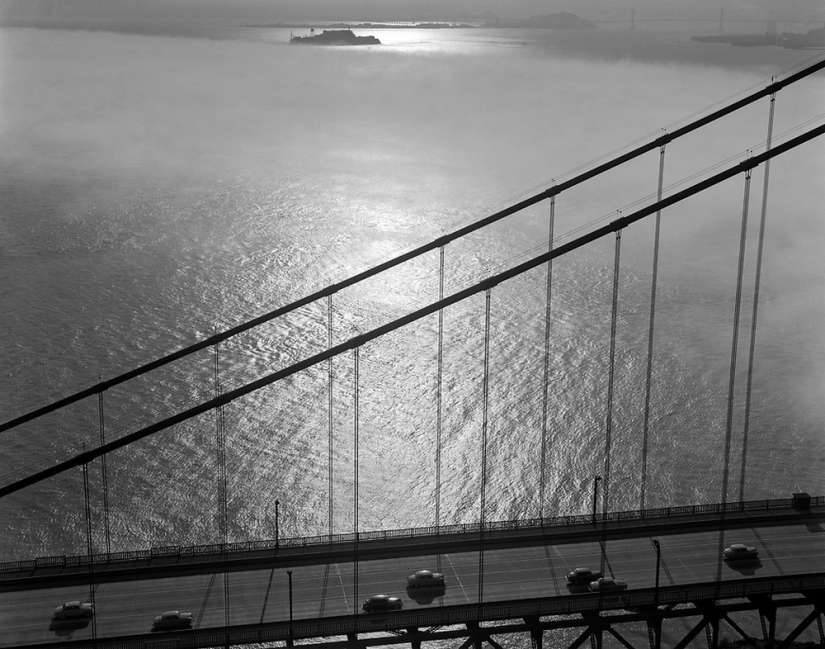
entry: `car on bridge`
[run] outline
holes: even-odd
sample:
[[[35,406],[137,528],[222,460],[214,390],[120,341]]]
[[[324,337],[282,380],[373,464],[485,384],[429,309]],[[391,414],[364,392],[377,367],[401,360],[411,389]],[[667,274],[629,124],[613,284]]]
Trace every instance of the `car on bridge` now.
[[[568,573],[566,577],[569,585],[574,586],[587,586],[594,581],[602,577],[602,573],[586,567],[579,567]]]
[[[180,612],[176,610],[171,610],[163,613],[154,618],[152,626],[152,631],[163,630],[167,630],[191,628],[193,623],[193,614],[190,612]]]
[[[58,619],[68,619],[90,617],[93,615],[93,604],[79,601],[69,601],[57,607],[54,612],[53,616]]]
[[[362,609],[367,613],[399,610],[403,608],[403,603],[400,598],[387,596],[383,594],[373,595],[363,602]]]
[[[603,576],[590,583],[589,588],[590,592],[610,592],[624,590],[628,587],[626,581],[607,576]]]
[[[442,573],[435,572],[428,570],[419,570],[407,577],[407,588],[442,588],[446,586],[445,577]]]
[[[739,543],[737,543],[730,546],[724,550],[723,555],[724,560],[729,561],[753,560],[758,558],[758,550],[754,547]]]

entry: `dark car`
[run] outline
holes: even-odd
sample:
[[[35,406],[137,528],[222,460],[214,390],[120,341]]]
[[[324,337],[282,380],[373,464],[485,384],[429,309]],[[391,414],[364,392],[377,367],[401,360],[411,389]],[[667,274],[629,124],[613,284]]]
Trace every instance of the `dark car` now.
[[[594,571],[586,567],[579,567],[568,573],[567,578],[569,585],[576,586],[587,585],[603,576],[601,572]]]
[[[386,611],[399,610],[403,607],[402,601],[396,597],[391,597],[381,594],[379,595],[373,595],[363,602],[362,607],[364,611],[369,613]]]
[[[441,573],[435,572],[428,570],[419,570],[407,577],[407,588],[441,588],[445,587],[445,576]]]
[[[723,556],[726,561],[730,561],[753,560],[758,558],[758,550],[754,547],[744,545],[746,544],[736,543],[738,544],[733,544],[724,550]]]
[[[607,592],[625,590],[627,587],[627,583],[623,580],[610,577],[600,577],[600,578],[590,583],[589,588],[590,592]]]
[[[155,617],[153,621],[152,630],[166,630],[192,628],[193,620],[193,616],[191,612],[181,612],[175,610],[171,611],[167,611]]]

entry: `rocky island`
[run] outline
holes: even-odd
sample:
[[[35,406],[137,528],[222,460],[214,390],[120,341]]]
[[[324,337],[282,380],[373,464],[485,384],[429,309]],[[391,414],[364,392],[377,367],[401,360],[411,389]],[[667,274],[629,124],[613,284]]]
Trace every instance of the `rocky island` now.
[[[320,34],[316,34],[312,28],[309,36],[290,36],[290,44],[331,45],[365,45],[380,44],[380,40],[373,36],[356,36],[350,29],[334,30],[324,30]]]

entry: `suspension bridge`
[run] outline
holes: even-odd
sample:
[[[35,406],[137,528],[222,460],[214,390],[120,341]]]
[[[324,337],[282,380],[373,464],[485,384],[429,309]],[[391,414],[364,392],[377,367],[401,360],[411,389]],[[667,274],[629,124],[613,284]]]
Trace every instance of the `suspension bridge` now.
[[[752,170],[763,167],[762,205],[748,362],[748,405],[755,343],[762,252],[771,161],[823,135],[825,125],[812,126],[777,143],[773,138],[774,107],[778,93],[823,69],[822,59],[692,121],[493,214],[338,283],[113,378],[0,424],[0,434],[93,399],[99,411],[99,443],[22,475],[11,476],[0,488],[2,499],[79,467],[83,474],[87,552],[83,555],[42,557],[0,564],[0,614],[8,631],[0,646],[201,647],[273,642],[355,647],[461,639],[463,646],[500,646],[494,635],[525,634],[536,648],[551,634],[561,634],[570,647],[614,641],[632,647],[621,625],[642,625],[651,648],[662,647],[663,628],[673,619],[693,619],[672,644],[686,648],[704,632],[709,647],[719,647],[721,622],[755,646],[755,638],[733,615],[753,611],[764,640],[775,641],[777,620],[786,610],[802,611],[785,640],[789,642],[815,625],[824,644],[825,562],[820,537],[825,498],[801,493],[766,501],[744,500],[748,426],[742,438],[739,495],[732,498],[734,397],[742,304],[744,262]],[[575,516],[552,516],[545,513],[550,317],[545,332],[543,424],[540,453],[539,516],[528,520],[490,521],[486,510],[489,430],[491,291],[532,270],[546,268],[546,313],[552,309],[553,260],[613,236],[612,302],[603,462],[593,483],[593,512]],[[733,328],[722,486],[718,503],[650,509],[647,490],[650,408],[661,211],[736,177],[743,177],[744,193]],[[280,538],[276,512],[275,539],[232,543],[228,538],[226,435],[223,409],[240,398],[326,363],[329,369],[329,534],[312,538]],[[369,343],[432,315],[438,317],[436,426],[434,525],[387,532],[359,527],[358,424],[359,350]],[[207,413],[216,413],[219,542],[201,546],[175,545],[128,552],[112,552],[109,522],[107,455]],[[611,508],[611,480],[614,476],[613,415],[622,232],[648,217],[656,221],[650,304],[639,507],[629,512]],[[467,525],[446,525],[441,512],[442,456],[443,310],[476,296],[485,297],[483,377],[481,382],[480,485],[478,522]],[[210,350],[215,354],[215,389],[212,397],[125,434],[107,438],[104,393],[196,353]],[[333,298],[337,293],[432,251],[439,253],[439,299],[370,330],[334,344],[332,329]],[[308,305],[327,303],[328,341],[326,349],[236,388],[221,390],[219,345]],[[444,287],[445,246],[544,201],[549,203],[547,250],[448,295]],[[653,200],[561,245],[554,245],[555,197],[645,154],[659,151],[658,192]],[[769,102],[765,149],[729,163],[682,189],[664,194],[665,149],[671,143],[763,99]],[[352,354],[354,377],[353,492],[352,532],[336,532],[333,516],[333,359]],[[448,576],[445,592],[410,592],[404,609],[365,614],[360,601],[370,593],[402,590],[407,566],[437,568]],[[180,598],[201,603],[190,629],[159,634],[146,630],[148,610]],[[628,576],[627,589],[608,591],[570,588],[566,570],[584,564],[606,575]],[[80,620],[50,621],[50,602],[87,599],[96,613]],[[760,559],[740,564],[723,562],[723,550],[734,541],[756,546]],[[100,469],[100,526],[93,525],[89,473]]]

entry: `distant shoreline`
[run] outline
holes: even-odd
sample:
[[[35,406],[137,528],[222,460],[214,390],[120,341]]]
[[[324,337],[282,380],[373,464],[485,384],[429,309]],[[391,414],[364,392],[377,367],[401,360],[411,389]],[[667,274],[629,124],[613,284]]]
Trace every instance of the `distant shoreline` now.
[[[244,27],[255,28],[306,28],[387,29],[443,29],[491,27],[576,30],[597,28],[595,23],[568,12],[532,16],[525,20],[489,19],[474,24],[463,22],[401,21],[346,23],[339,22],[325,25],[309,24],[276,23],[268,24],[245,24]]]
[[[465,24],[463,23],[432,23],[424,22],[407,24],[397,23],[365,23],[332,23],[328,24],[310,23],[305,24],[293,23],[255,24],[247,24],[240,26],[246,28],[301,28],[308,29],[312,28],[337,29],[438,29],[465,28],[476,28],[480,25]]]

